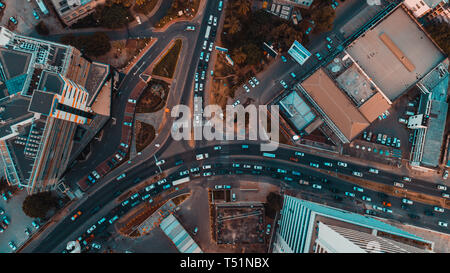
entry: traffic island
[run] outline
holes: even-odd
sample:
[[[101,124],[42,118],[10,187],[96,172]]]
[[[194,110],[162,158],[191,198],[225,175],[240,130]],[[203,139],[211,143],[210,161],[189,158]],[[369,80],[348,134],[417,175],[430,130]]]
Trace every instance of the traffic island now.
[[[182,39],[178,39],[169,45],[168,49],[166,49],[166,53],[162,56],[161,60],[157,63],[153,69],[152,74],[158,76],[167,78],[172,79],[178,60],[179,54],[181,50],[182,46]]]

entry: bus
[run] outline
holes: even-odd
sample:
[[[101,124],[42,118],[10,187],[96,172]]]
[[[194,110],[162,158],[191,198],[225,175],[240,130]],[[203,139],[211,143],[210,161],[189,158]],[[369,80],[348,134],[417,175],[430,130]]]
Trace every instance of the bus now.
[[[209,25],[208,24],[205,35],[205,39],[209,39],[210,32],[211,30],[211,26]]]
[[[187,177],[186,177],[173,181],[172,184],[174,186],[184,183],[189,182],[190,180],[189,176]]]
[[[265,157],[274,158],[277,156],[275,154],[269,153],[263,153],[264,158]]]
[[[47,8],[42,0],[36,0],[36,2],[39,8],[44,15],[48,15],[49,13],[48,9]]]

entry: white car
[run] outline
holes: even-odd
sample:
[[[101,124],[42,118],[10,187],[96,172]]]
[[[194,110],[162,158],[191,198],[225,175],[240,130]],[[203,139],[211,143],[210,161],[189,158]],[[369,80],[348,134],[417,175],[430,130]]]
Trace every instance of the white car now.
[[[443,178],[445,181],[448,177],[448,173],[449,175],[448,170],[445,170],[443,174]]]
[[[359,187],[354,186],[353,189],[354,190],[360,192],[364,192],[364,189]]]
[[[355,176],[361,177],[364,175],[360,172],[353,171],[352,174]]]
[[[136,100],[132,99],[128,99],[128,102],[135,104],[136,104]]]
[[[413,180],[409,177],[403,177],[403,181],[410,182]]]
[[[413,201],[405,198],[403,198],[402,201],[402,203],[410,205],[413,205]]]
[[[244,84],[243,87],[244,89],[247,93],[251,91],[250,90],[248,86]]]
[[[209,164],[207,165],[202,166],[203,171],[204,170],[207,169],[211,169],[212,166]]]
[[[312,167],[319,168],[319,164],[315,163],[312,163],[311,161],[310,166]]]
[[[343,162],[338,162],[338,164],[337,162],[338,166],[345,167],[347,167],[347,163]]]
[[[448,223],[440,221],[438,223],[439,226],[444,227],[448,227]]]
[[[204,51],[205,49],[206,51],[207,46],[207,42],[209,41],[205,40],[202,47]]]
[[[322,186],[318,184],[313,184],[312,187],[316,189],[322,189]]]
[[[96,225],[91,226],[87,231],[87,234],[91,234],[96,228]]]
[[[203,154],[197,154],[196,156],[196,160],[201,160],[205,159],[209,157],[209,154],[207,153]]]
[[[256,77],[252,77],[252,81],[256,84],[254,85],[258,85],[259,83],[259,82]]]
[[[249,81],[248,81],[250,85],[254,88],[256,86],[254,82],[250,79]]]
[[[214,146],[214,150],[220,150],[223,148],[220,146]]]
[[[377,169],[371,168],[370,167],[369,172],[376,174],[380,173],[379,172],[379,170]]]
[[[371,198],[367,196],[362,196],[362,200],[365,201],[371,202]]]
[[[444,185],[437,185],[437,189],[444,191],[448,190],[446,189],[448,188]]]
[[[239,103],[240,105],[240,101],[238,100],[234,102],[232,106],[233,108],[237,106]]]
[[[434,207],[434,211],[442,213],[444,212],[444,209],[436,206]]]
[[[210,44],[208,50],[211,52],[213,50],[213,46],[214,42],[210,42]]]
[[[442,197],[446,198],[450,198],[450,194],[448,193],[444,193],[446,192],[442,193]]]
[[[158,166],[163,165],[165,162],[165,160],[159,160],[161,161],[157,161],[156,164]]]
[[[401,188],[404,188],[404,184],[399,182],[394,182],[394,186]]]
[[[213,20],[213,15],[210,15],[209,20],[208,18],[208,23],[209,25],[212,24]]]
[[[217,17],[214,17],[213,22],[213,26],[217,26]]]

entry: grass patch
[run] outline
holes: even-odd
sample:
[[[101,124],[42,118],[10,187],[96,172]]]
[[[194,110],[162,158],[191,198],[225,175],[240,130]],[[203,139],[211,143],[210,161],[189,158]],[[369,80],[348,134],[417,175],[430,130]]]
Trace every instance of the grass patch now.
[[[151,80],[143,92],[136,105],[136,113],[150,113],[155,112],[163,108],[168,94],[169,88],[166,82],[159,80]]]
[[[133,7],[133,9],[135,12],[147,15],[148,14],[153,10],[158,2],[158,0],[146,0],[141,4],[136,3]]]
[[[172,78],[177,64],[179,54],[182,47],[182,41],[179,39],[177,39],[170,50],[167,53],[154,68],[152,72],[152,74],[164,77],[171,78]]]
[[[152,125],[142,122],[138,121],[137,120],[135,124],[136,148],[137,152],[140,152],[146,147],[154,140],[155,136],[155,129]]]

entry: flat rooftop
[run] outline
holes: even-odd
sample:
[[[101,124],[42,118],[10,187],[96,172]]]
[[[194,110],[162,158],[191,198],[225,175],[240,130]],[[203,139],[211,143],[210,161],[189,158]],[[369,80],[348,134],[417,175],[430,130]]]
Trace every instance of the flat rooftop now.
[[[362,131],[370,125],[369,121],[366,119],[356,107],[354,103],[341,91],[333,80],[324,72],[323,67],[314,73],[300,84],[321,109],[332,121],[344,135],[348,140],[352,140],[355,137]]]
[[[403,8],[403,6],[400,6],[390,14],[373,28],[352,43],[346,50],[364,71],[391,101],[397,98],[416,83],[438,64],[445,59],[444,54],[435,45],[415,21]]]
[[[7,78],[3,80],[8,80],[23,74],[27,72],[30,62],[32,54],[30,53],[22,52],[5,48],[0,48],[0,63],[3,76]]]
[[[286,97],[279,101],[280,108],[282,109],[283,116],[289,120],[299,132],[302,130],[312,122],[316,116],[311,110],[311,109],[305,102],[297,93],[295,90],[286,96]]]

